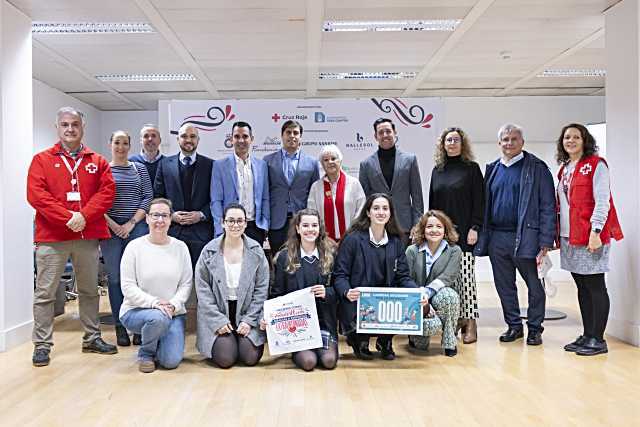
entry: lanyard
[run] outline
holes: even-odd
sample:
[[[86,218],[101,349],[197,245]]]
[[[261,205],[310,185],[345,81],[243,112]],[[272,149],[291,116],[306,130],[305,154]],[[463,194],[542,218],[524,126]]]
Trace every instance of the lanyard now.
[[[64,155],[61,154],[60,156],[64,163],[71,176],[71,181],[72,189],[73,189],[77,182],[76,175],[77,177],[77,171],[83,159],[83,155],[76,161],[74,166],[73,169],[71,167],[67,159]]]

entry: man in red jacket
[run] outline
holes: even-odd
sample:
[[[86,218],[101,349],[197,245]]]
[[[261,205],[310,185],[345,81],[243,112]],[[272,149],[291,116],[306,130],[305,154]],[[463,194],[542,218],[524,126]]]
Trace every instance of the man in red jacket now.
[[[84,119],[82,112],[65,106],[58,111],[56,124],[59,141],[52,147],[34,156],[28,172],[27,199],[36,211],[35,232],[37,277],[34,295],[34,326],[32,339],[35,347],[32,360],[34,366],[45,366],[49,364],[53,330],[55,294],[68,259],[71,258],[75,273],[79,299],[79,316],[85,332],[81,351],[105,354],[117,354],[117,347],[103,341],[100,333],[98,313],[99,297],[97,289],[98,261],[98,239],[110,238],[104,215],[113,203],[115,192],[115,185],[109,164],[103,157],[83,145]]]

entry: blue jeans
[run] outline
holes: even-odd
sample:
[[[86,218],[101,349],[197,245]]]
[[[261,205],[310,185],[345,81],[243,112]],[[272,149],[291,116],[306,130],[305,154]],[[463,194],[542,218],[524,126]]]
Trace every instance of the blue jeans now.
[[[156,360],[163,368],[170,369],[177,368],[183,357],[185,342],[185,315],[178,315],[171,319],[158,309],[151,309],[135,308],[126,312],[121,319],[123,325],[129,330],[142,336],[142,343],[138,352],[138,357],[143,360]]]
[[[140,221],[132,230],[128,238],[124,239],[114,235],[109,239],[100,241],[100,247],[105,267],[108,277],[109,299],[115,326],[120,326],[119,313],[123,300],[123,296],[120,281],[120,263],[125,248],[130,241],[143,235],[148,234],[148,226],[144,221]]]

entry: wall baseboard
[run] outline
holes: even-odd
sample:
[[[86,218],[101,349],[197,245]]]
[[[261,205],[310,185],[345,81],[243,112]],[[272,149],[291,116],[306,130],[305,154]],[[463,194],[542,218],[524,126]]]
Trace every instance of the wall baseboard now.
[[[33,327],[33,319],[23,323],[2,331],[0,331],[0,352],[4,352],[24,343],[30,341]]]
[[[634,324],[630,322],[610,317],[608,321],[606,332],[607,335],[612,336],[632,345],[640,348],[640,324]]]

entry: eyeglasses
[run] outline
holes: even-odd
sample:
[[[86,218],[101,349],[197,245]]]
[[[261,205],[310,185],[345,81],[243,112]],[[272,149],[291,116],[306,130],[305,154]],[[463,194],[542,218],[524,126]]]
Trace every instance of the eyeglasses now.
[[[228,226],[235,225],[241,226],[245,224],[245,219],[225,219],[224,221]]]
[[[156,212],[152,213],[147,214],[154,220],[158,220],[160,219],[165,220],[169,218],[170,216],[170,214],[164,213],[159,213]]]
[[[462,142],[460,138],[452,137],[447,137],[445,140],[446,143],[449,144],[454,144]]]

